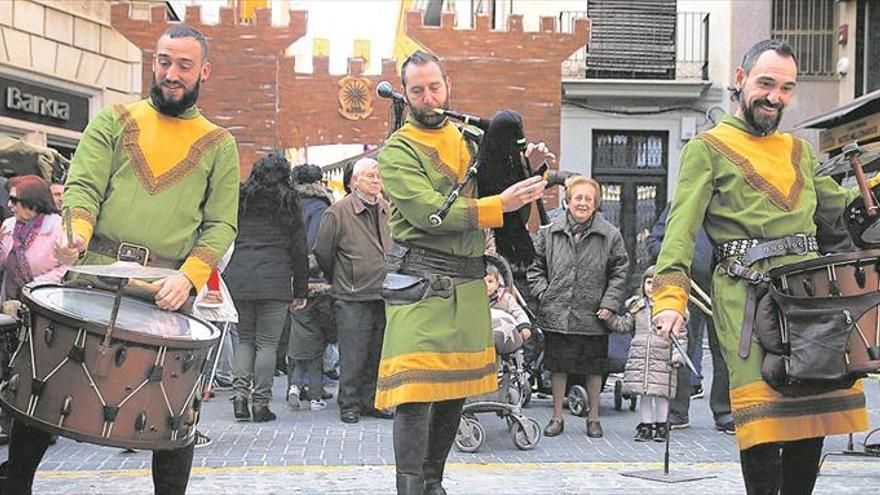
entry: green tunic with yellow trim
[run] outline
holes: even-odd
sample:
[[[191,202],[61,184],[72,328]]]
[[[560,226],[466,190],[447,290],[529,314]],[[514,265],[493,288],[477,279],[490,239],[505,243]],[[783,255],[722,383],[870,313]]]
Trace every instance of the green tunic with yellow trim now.
[[[671,308],[684,315],[689,288],[689,276],[696,234],[702,225],[715,245],[738,239],[772,239],[801,233],[815,236],[814,214],[832,223],[859,192],[841,187],[829,177],[816,177],[817,160],[809,144],[791,135],[776,132],[764,137],[751,134],[743,120],[727,115],[719,125],[689,142],[682,151],[681,168],[654,279],[654,313]],[[743,449],[764,443],[847,433],[867,429],[867,417],[861,382],[851,388],[818,395],[796,398],[784,397],[764,382],[761,375],[763,352],[756,337],[752,338],[749,357],[743,360],[738,353],[747,284],[744,280],[731,278],[720,268],[715,268],[712,296],[715,325],[722,351],[730,373],[731,402],[739,447]],[[818,256],[810,253],[764,259],[751,267],[761,271]]]
[[[483,394],[497,389],[494,350],[488,301],[484,280],[478,279],[457,286],[449,298],[435,296],[407,305],[386,305],[387,320],[376,394],[376,408],[388,408],[402,403],[440,401]],[[391,203],[390,226],[393,239],[397,242],[459,256],[472,257],[482,256],[485,248],[484,228],[501,226],[503,222],[500,196],[476,199],[474,180],[453,203],[448,215],[440,226],[432,226],[427,218],[438,209],[458,181],[464,177],[471,160],[472,153],[457,127],[447,121],[438,129],[421,128],[411,119],[388,139],[378,158],[380,175]]]
[[[181,263],[181,271],[198,291],[204,285],[212,269],[235,239],[237,224],[239,167],[237,148],[233,137],[225,130],[213,124],[192,107],[175,119],[157,111],[149,99],[133,103],[104,108],[88,125],[74,155],[64,193],[64,206],[72,211],[74,233],[82,235],[88,244],[94,235],[116,243],[126,242],[148,247],[152,258]],[[104,264],[114,261],[111,257],[88,250],[81,261],[85,264]]]

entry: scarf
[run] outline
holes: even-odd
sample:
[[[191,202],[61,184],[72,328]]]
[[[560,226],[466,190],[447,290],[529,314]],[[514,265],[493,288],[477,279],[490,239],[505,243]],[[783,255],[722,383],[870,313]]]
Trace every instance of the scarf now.
[[[582,223],[578,223],[571,214],[570,212],[567,212],[567,219],[568,225],[574,239],[577,244],[584,235],[584,234],[588,232],[592,224],[593,216],[596,214],[590,216],[590,218]]]
[[[34,276],[27,258],[26,253],[41,229],[46,214],[40,214],[30,221],[16,221],[12,236],[12,247],[7,259],[6,274],[6,290],[7,298],[17,298],[22,287],[33,280]]]

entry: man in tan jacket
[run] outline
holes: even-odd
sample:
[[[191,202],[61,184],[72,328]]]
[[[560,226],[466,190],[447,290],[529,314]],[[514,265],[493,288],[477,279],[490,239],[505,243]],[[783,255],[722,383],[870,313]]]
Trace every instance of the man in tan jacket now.
[[[382,285],[385,275],[385,255],[391,243],[388,225],[389,203],[380,195],[382,184],[375,159],[363,158],[354,165],[352,180],[352,193],[328,208],[322,218],[315,245],[314,253],[322,270],[332,285],[330,294],[334,299],[340,357],[340,384],[338,400],[341,420],[346,423],[357,423],[362,414],[388,419],[392,414],[374,408],[377,375],[385,325],[385,309],[381,295]]]

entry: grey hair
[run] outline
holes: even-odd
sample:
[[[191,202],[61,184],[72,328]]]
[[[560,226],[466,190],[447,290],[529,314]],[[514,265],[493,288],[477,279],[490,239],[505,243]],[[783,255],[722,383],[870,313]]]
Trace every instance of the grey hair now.
[[[360,159],[355,163],[353,167],[352,176],[359,176],[363,172],[369,169],[378,167],[378,162],[374,159],[366,157]]]

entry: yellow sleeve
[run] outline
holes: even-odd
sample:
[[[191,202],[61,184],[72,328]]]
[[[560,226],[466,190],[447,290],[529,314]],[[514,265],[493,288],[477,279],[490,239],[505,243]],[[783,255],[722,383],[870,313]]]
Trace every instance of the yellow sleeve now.
[[[73,236],[79,235],[85,240],[84,247],[87,248],[90,242],[93,233],[95,221],[94,217],[86,210],[82,208],[71,208],[71,225]]]
[[[688,290],[682,285],[689,282],[687,276],[681,273],[674,273],[676,274],[660,275],[656,276],[654,280],[654,290],[652,296],[653,304],[652,313],[656,314],[661,311],[671,309],[685,316],[688,299]]]
[[[503,226],[503,210],[500,195],[495,195],[477,199],[478,226],[480,229],[489,228],[494,228]]]
[[[189,279],[196,291],[199,291],[206,283],[214,267],[219,262],[219,257],[210,250],[206,248],[201,247],[195,249],[185,261],[179,270]]]

